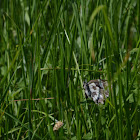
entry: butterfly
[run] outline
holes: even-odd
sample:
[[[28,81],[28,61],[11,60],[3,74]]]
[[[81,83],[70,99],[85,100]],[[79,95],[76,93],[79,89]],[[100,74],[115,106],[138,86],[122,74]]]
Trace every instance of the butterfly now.
[[[83,87],[85,91],[85,96],[86,98],[90,98],[97,104],[104,104],[105,99],[108,97],[109,97],[109,93],[108,84],[106,80],[96,79],[97,80],[92,80],[88,82],[84,81],[86,82],[83,82]]]
[[[63,122],[59,121],[57,121],[53,128],[53,131],[56,131],[63,126]]]

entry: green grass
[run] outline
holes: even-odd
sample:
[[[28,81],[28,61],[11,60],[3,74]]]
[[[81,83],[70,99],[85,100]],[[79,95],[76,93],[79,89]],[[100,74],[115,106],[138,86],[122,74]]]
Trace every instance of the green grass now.
[[[140,139],[140,48],[140,0],[112,1],[103,1],[79,0],[71,1],[63,0],[59,1],[53,0],[30,0],[28,1],[20,0],[9,1],[0,1],[1,20],[0,18],[0,106],[0,139],[18,139],[31,139],[29,140],[43,139],[88,140],[92,139],[97,140],[125,140]],[[84,80],[99,79],[108,79],[110,96],[104,105],[97,105],[92,101],[85,99],[82,85]],[[61,121],[65,124],[57,131],[53,131],[53,127],[57,121]]]

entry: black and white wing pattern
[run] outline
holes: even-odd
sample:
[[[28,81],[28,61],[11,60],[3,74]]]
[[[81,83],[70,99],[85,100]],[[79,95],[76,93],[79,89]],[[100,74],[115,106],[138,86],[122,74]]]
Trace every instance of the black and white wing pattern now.
[[[85,94],[86,98],[90,98],[97,104],[102,103],[100,104],[104,104],[104,102],[107,97],[109,97],[109,94],[108,85],[107,81],[99,79],[95,80],[92,80],[88,82],[84,82],[83,85],[84,91],[85,89]]]

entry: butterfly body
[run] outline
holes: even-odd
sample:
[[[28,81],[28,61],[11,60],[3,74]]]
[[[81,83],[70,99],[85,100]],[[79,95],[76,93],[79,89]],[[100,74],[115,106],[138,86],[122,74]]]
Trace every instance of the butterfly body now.
[[[85,94],[86,98],[90,98],[97,104],[99,103],[104,104],[105,99],[108,97],[109,97],[108,85],[107,81],[99,79],[95,79],[97,80],[92,80],[88,82],[84,82],[83,85],[84,91],[85,89]]]

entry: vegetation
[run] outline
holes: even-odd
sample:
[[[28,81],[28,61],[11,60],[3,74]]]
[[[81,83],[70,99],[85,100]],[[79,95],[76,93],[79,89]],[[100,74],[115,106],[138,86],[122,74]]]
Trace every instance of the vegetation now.
[[[104,0],[100,1],[96,0],[77,0],[73,1],[63,0],[58,1],[54,0],[18,0],[10,1],[0,1],[1,20],[0,21],[0,107],[0,139],[18,140],[23,139],[45,139],[86,140],[94,139],[97,140],[131,140],[133,139],[138,140],[140,137],[140,47],[140,0]],[[109,96],[104,105],[96,105],[93,101],[84,99],[83,80],[100,79],[108,80],[109,86]],[[57,122],[61,123],[61,128],[53,127]]]

